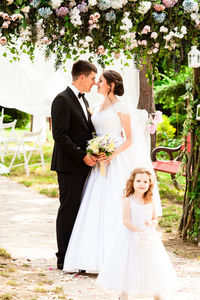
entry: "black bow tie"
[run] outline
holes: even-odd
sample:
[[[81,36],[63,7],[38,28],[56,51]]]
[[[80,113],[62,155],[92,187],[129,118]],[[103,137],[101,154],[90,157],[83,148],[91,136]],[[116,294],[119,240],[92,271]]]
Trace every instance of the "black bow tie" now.
[[[84,99],[85,93],[80,93],[79,91],[78,98],[80,98]]]

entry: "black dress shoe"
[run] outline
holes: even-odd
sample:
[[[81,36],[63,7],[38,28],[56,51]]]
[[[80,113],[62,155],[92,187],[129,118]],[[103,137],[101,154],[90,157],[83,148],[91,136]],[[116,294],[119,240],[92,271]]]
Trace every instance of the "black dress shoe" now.
[[[79,270],[79,273],[86,273],[86,270]]]
[[[62,270],[63,270],[63,264],[61,263],[57,263],[57,269]]]

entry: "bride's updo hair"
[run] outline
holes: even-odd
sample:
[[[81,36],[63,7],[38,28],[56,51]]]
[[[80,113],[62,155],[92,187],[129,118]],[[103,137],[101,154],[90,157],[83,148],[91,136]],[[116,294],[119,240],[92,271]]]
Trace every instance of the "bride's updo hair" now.
[[[111,84],[114,83],[114,94],[120,96],[122,96],[124,93],[124,89],[123,80],[120,74],[117,72],[113,70],[107,70],[103,72],[103,76],[106,80],[109,86],[111,91]]]

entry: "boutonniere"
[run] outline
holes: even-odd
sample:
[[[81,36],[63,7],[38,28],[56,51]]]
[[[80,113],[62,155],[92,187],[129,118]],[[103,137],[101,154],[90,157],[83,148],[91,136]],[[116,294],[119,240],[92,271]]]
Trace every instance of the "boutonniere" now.
[[[89,106],[87,109],[90,115],[92,116],[93,112],[90,108]]]

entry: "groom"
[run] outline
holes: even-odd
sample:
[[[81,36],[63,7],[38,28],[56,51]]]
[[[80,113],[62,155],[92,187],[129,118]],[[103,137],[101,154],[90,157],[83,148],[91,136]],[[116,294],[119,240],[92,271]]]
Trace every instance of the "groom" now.
[[[55,170],[57,174],[60,198],[60,205],[57,216],[56,225],[58,252],[56,253],[57,259],[57,269],[63,269],[64,259],[70,237],[79,208],[84,184],[88,175],[90,168],[96,164],[96,157],[86,154],[87,141],[92,138],[92,134],[94,129],[88,109],[88,103],[84,96],[83,92],[89,92],[95,83],[95,78],[97,71],[96,67],[88,61],[80,60],[75,62],[72,68],[72,83],[64,91],[57,95],[52,104],[51,114],[52,118],[52,127],[53,137],[55,142],[54,146],[51,166],[51,170]]]

